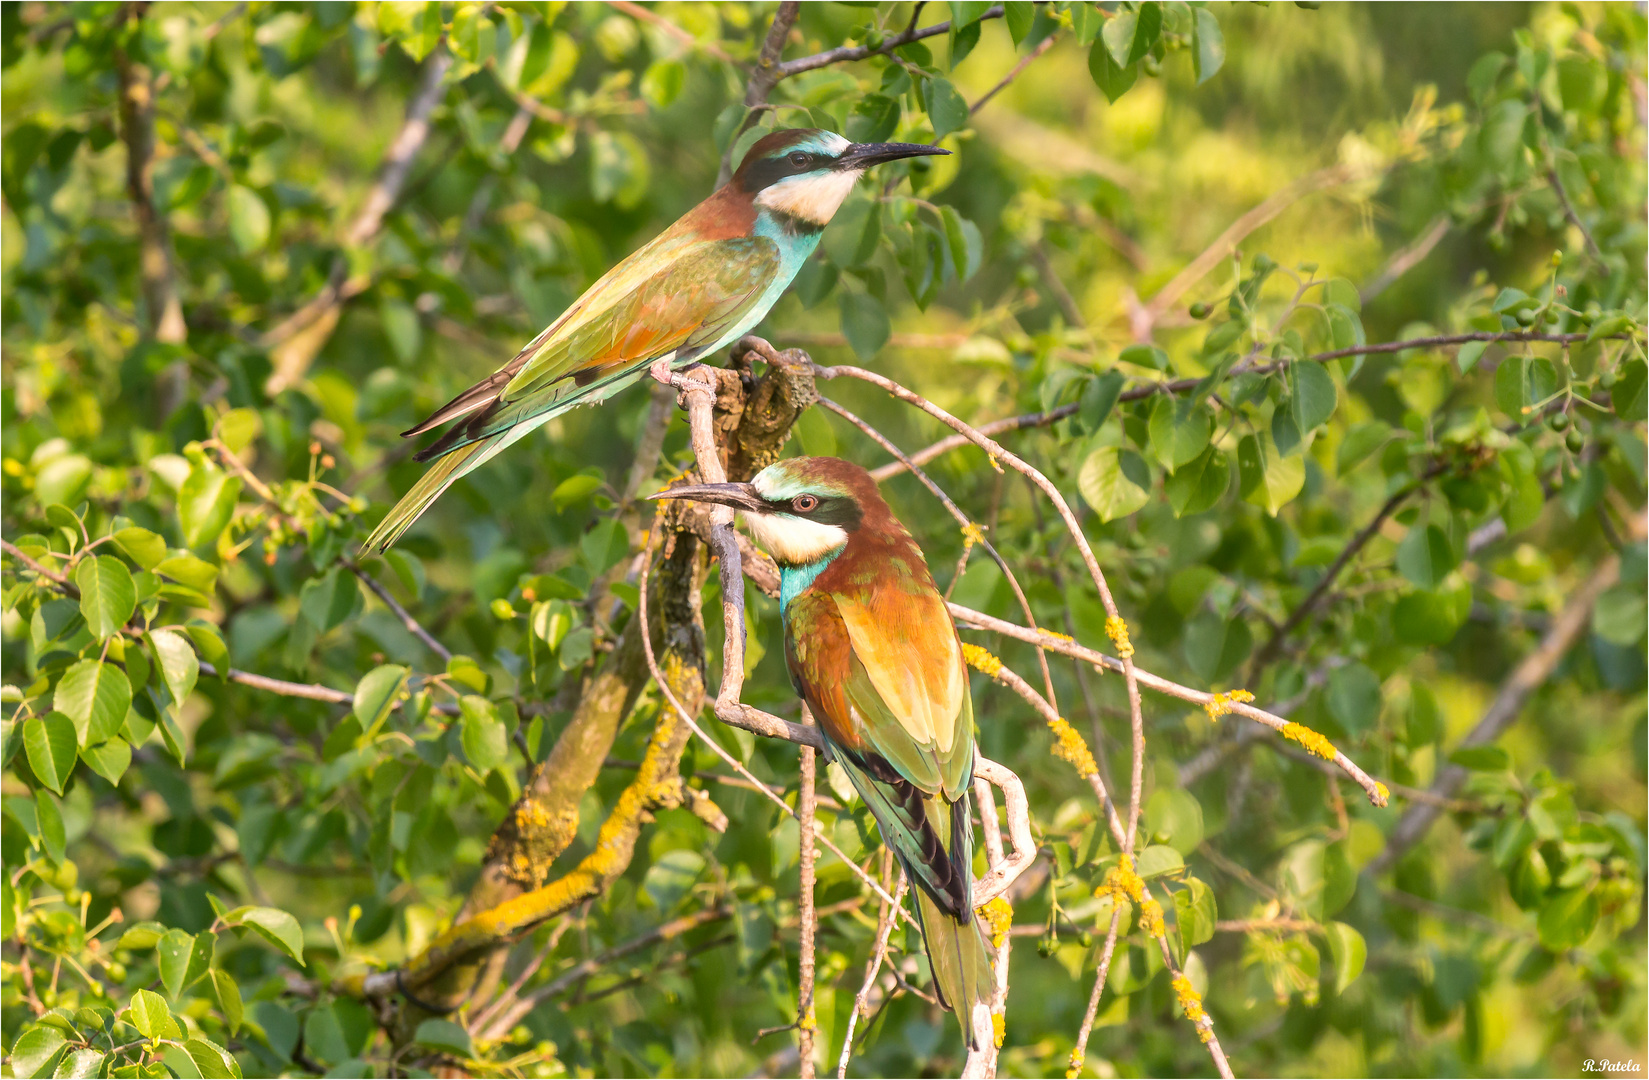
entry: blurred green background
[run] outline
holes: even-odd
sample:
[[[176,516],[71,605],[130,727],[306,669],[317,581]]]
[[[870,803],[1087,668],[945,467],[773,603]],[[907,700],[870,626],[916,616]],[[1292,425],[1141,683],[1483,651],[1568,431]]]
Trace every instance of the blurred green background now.
[[[1066,407],[1064,418],[1001,437],[1065,490],[1116,590],[1144,668],[1203,690],[1241,687],[1325,734],[1394,792],[1385,810],[1278,739],[1238,739],[1245,721],[1148,695],[1145,834],[1163,858],[1157,896],[1212,897],[1218,915],[1185,901],[1171,932],[1239,1075],[1562,1075],[1645,1051],[1644,13],[1630,4],[1007,4],[805,4],[783,57],[885,42],[908,25],[956,24],[921,43],[785,78],[744,131],[746,78],[774,4],[5,4],[0,10],[0,246],[5,582],[3,1013],[11,1075],[390,1075],[783,1075],[797,1069],[790,1033],[756,1036],[795,1017],[796,830],[751,791],[705,784],[732,824],[720,835],[685,810],[661,811],[614,888],[521,944],[508,971],[556,941],[524,991],[673,917],[726,904],[735,915],[620,960],[488,1039],[474,1008],[414,1032],[383,1030],[363,1003],[328,991],[332,975],[414,956],[458,912],[497,826],[630,617],[647,495],[691,462],[682,414],[632,476],[653,405],[647,388],[558,419],[446,494],[391,555],[363,566],[458,659],[446,665],[339,562],[421,471],[396,433],[501,364],[603,272],[713,190],[719,168],[774,122],[941,143],[956,153],[867,179],[760,332],[776,345],[884,372],[973,423]],[[975,675],[980,747],[1026,780],[1043,857],[1017,894],[1003,1076],[1065,1071],[1110,913],[1092,895],[1114,861],[1089,792],[1018,697]],[[1029,486],[969,448],[927,466],[1014,566],[1039,622],[1101,648],[1103,615],[1068,537]],[[1213,1068],[1136,927],[1120,944],[1083,1075],[1207,1074]],[[954,1020],[901,991],[860,1032],[853,1075],[949,1075],[961,1065]],[[906,474],[883,487],[958,603],[1022,622],[1007,582],[980,556],[954,581],[964,537]],[[868,901],[826,916],[820,935],[820,1043],[832,1069],[876,925]],[[1050,657],[1060,706],[1125,790],[1128,727],[1121,681]],[[1598,583],[1558,661],[1489,746],[1459,744],[1588,583]],[[750,589],[750,703],[794,718],[776,604]],[[376,728],[334,705],[195,674],[198,661],[366,697],[407,686],[415,697]],[[820,387],[911,452],[949,432],[870,387],[841,380]],[[792,448],[881,466],[885,452],[817,408],[802,416]],[[1376,342],[1505,330],[1571,340],[1412,348],[1318,363],[1304,356]],[[1407,493],[1301,626],[1266,646],[1355,536],[1397,491]],[[794,791],[797,752],[721,728],[717,737],[765,780]],[[583,795],[574,865],[633,773],[615,767]],[[855,803],[823,813],[848,854],[877,866],[875,829]],[[1377,861],[1401,815],[1430,804],[1441,818],[1392,865]],[[1212,375],[1190,412],[1121,390]],[[660,703],[647,691],[610,753],[639,759]],[[826,856],[818,901],[847,906],[861,886]],[[1160,26],[1123,65],[1107,26]],[[969,632],[1034,683],[1034,652]],[[900,970],[925,985],[917,942],[894,936]],[[705,610],[713,672],[722,633],[713,577]],[[1470,775],[1441,801],[1428,791],[1452,760]],[[687,769],[720,771],[708,749],[689,747]],[[467,694],[462,721],[428,709]],[[69,573],[78,601],[35,567]]]

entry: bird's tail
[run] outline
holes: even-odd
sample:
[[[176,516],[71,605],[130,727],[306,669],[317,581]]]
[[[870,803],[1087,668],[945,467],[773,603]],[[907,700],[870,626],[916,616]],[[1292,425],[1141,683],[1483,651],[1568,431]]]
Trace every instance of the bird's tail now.
[[[436,460],[376,527],[363,546],[364,552],[383,551],[393,544],[452,483],[481,464],[503,448],[503,435],[459,447]]]
[[[921,889],[915,889],[916,905],[936,988],[944,1005],[955,1011],[969,1047],[981,1049],[973,1020],[976,1003],[988,1004],[995,988],[989,946],[977,918],[970,912],[965,924],[944,911]]]

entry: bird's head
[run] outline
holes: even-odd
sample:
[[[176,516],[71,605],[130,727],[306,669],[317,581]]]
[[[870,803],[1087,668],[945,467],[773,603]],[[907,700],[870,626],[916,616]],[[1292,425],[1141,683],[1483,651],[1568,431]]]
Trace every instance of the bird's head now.
[[[687,499],[733,507],[744,515],[745,524],[754,539],[783,567],[807,567],[843,551],[867,517],[888,514],[873,478],[863,468],[833,457],[804,457],[780,461],[759,472],[749,483],[700,484],[677,487],[650,496],[654,499]]]
[[[807,226],[819,229],[829,223],[858,178],[869,168],[880,163],[917,156],[944,155],[950,152],[927,144],[897,143],[853,143],[834,133],[817,129],[789,129],[772,132],[755,143],[747,153],[732,181],[759,207],[793,218]]]

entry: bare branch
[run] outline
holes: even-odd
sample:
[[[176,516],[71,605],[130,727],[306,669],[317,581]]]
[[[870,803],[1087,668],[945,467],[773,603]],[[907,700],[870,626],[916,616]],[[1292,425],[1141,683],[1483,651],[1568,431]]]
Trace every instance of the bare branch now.
[[[799,1076],[804,1080],[812,1080],[816,1076],[815,1059],[815,1036],[817,1032],[815,1009],[815,862],[816,848],[813,838],[817,833],[816,804],[816,750],[804,745],[800,750],[800,785],[797,816],[799,841],[799,950],[797,1028],[798,1034]]]
[[[1450,218],[1446,213],[1438,215],[1418,238],[1395,253],[1370,282],[1360,289],[1359,302],[1365,306],[1426,258],[1452,227]]]
[[[881,906],[871,959],[867,962],[865,978],[856,997],[853,1009],[849,1016],[838,1063],[837,1080],[845,1080],[853,1046],[853,1039],[858,1020],[869,1015],[869,996],[887,951],[891,932],[898,921],[885,901]],[[909,882],[901,868],[893,900],[895,906],[902,904]]]
[[[1561,205],[1567,219],[1582,235],[1588,253],[1599,262],[1603,262],[1603,254],[1592,235],[1578,215],[1562,182],[1555,166],[1548,166],[1546,176]]]
[[[947,33],[952,25],[947,21],[924,28],[907,27],[905,31],[890,37],[877,46],[844,46],[780,64],[775,82],[808,71],[838,63],[858,61],[877,55],[887,55],[904,44]],[[979,21],[1002,17],[1004,9],[999,3],[988,9],[979,17]]]
[[[764,103],[776,83],[791,74],[780,61],[790,31],[799,17],[801,4],[795,0],[784,0],[778,6],[748,82],[744,102],[746,106],[751,108]]]
[[[397,602],[387,589],[352,559],[345,558],[340,561],[371,590],[401,622],[403,626],[445,662],[451,662],[453,653],[425,629],[406,609]]]
[[[122,47],[114,50],[120,85],[119,111],[121,135],[127,150],[127,188],[137,220],[140,240],[140,271],[146,318],[145,328],[157,342],[181,345],[188,336],[176,283],[175,260],[167,221],[154,202],[153,170],[155,143],[155,88],[148,66],[133,61]],[[128,4],[128,18],[140,21],[148,4]]]
[[[1010,84],[1035,60],[1048,51],[1059,37],[1058,29],[1046,37],[1029,53],[1024,57],[994,86],[977,100],[969,109],[970,117],[977,113],[993,98]]]

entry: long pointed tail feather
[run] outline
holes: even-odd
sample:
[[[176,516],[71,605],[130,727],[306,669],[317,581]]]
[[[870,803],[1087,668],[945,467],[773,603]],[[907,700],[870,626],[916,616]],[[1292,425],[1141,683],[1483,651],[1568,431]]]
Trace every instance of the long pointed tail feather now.
[[[391,510],[364,543],[363,550],[369,552],[387,550],[452,483],[491,456],[487,452],[499,440],[495,438],[461,447],[434,462],[411,489]]]
[[[954,1010],[969,1046],[980,1050],[972,1019],[975,1005],[981,1002],[988,1003],[995,987],[988,944],[976,917],[970,912],[965,924],[940,909],[924,890],[916,889],[915,893],[925,946],[942,1004]]]

